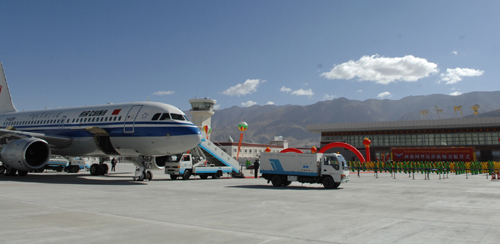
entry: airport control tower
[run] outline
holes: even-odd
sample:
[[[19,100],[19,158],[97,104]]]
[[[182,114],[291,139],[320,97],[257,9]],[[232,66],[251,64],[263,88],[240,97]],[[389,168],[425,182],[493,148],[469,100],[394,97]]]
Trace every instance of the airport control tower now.
[[[214,113],[213,108],[216,102],[216,100],[205,98],[203,99],[190,99],[189,101],[192,107],[190,111],[190,112],[193,116],[193,120],[192,122],[201,129],[205,125],[209,125],[211,128],[211,117]],[[208,138],[210,138],[210,134],[209,133]]]

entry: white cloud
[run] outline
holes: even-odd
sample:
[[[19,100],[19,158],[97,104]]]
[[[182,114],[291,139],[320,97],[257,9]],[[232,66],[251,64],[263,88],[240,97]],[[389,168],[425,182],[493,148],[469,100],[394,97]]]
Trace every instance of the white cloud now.
[[[314,94],[311,88],[307,90],[301,89],[294,91],[290,88],[284,86],[279,90],[282,92],[291,93],[293,95],[302,96],[300,95],[305,95],[310,96],[314,95]]]
[[[398,81],[414,82],[430,75],[438,72],[437,64],[429,62],[425,59],[419,58],[409,55],[402,57],[396,57],[392,58],[384,57],[379,57],[379,55],[375,55],[371,56],[363,56],[357,61],[351,60],[345,63],[338,65],[336,65],[328,72],[323,73],[320,75],[328,79],[344,79],[348,80],[357,77],[361,81],[373,81],[380,84],[387,84]]]
[[[481,76],[484,72],[484,70],[477,70],[466,68],[459,68],[451,69],[447,68],[446,73],[441,73],[441,80],[437,81],[439,82],[437,83],[446,82],[446,84],[454,84],[462,80],[462,77],[464,77]]]
[[[336,95],[327,95],[329,94],[323,96],[323,100],[331,100],[337,97]]]
[[[456,51],[452,51],[452,54],[457,55],[458,55],[458,52]]]
[[[157,95],[159,96],[166,95],[170,95],[176,93],[173,91],[156,91],[158,92],[154,92],[153,95]]]
[[[363,92],[361,89],[356,91],[360,93]]]
[[[221,106],[222,105],[218,104],[213,106],[214,110],[218,110]]]
[[[462,94],[461,92],[457,91],[451,93],[448,95],[454,96],[458,96]]]
[[[238,84],[235,86],[231,87],[225,91],[222,92],[223,94],[231,96],[240,96],[250,94],[256,91],[257,91],[257,86],[261,83],[267,82],[265,80],[255,79],[248,79],[242,84]]]
[[[245,107],[249,107],[257,104],[257,103],[250,100],[250,101],[242,103],[240,104]]]
[[[295,91],[294,92],[293,90],[292,95],[298,95],[296,96],[304,95],[311,96],[315,94],[312,91],[312,89],[305,90],[301,89]]]
[[[387,92],[383,92],[377,95],[378,98],[382,99],[392,97],[392,94],[390,92],[386,91]]]
[[[271,101],[269,101],[269,103],[268,101],[266,105],[274,105],[275,103]]]
[[[279,90],[282,92],[287,92],[285,93],[292,92],[292,89],[290,88],[288,88],[284,86]]]

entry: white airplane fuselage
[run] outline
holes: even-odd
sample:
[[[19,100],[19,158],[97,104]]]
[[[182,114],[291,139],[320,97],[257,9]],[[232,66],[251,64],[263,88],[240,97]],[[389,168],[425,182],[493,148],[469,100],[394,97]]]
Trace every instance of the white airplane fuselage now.
[[[184,152],[195,147],[200,143],[202,135],[199,129],[185,117],[184,113],[175,107],[167,104],[154,102],[132,102],[134,103],[113,104],[62,109],[55,109],[25,112],[8,112],[0,115],[0,127],[13,129],[24,132],[32,133],[49,134],[53,136],[72,139],[51,143],[51,153],[66,156],[108,156],[112,155],[131,156],[160,156]]]

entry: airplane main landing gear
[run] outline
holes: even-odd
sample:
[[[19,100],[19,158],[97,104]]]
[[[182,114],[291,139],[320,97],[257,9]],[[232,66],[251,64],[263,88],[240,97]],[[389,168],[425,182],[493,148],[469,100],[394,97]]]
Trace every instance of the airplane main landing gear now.
[[[92,164],[91,168],[90,166],[90,171],[91,175],[96,176],[100,175],[104,175],[108,173],[109,168],[107,164]]]

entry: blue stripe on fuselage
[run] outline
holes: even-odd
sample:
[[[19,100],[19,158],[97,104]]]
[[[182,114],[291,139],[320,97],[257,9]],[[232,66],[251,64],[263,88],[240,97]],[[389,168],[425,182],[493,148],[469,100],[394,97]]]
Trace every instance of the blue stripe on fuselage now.
[[[96,123],[74,124],[66,124],[62,126],[54,124],[50,125],[39,125],[19,126],[15,128],[19,131],[31,132],[74,137],[88,137],[93,135],[85,130],[85,128],[92,127],[98,127],[107,131],[111,137],[160,137],[168,135],[172,136],[193,135],[201,135],[201,131],[194,125],[189,123],[184,123],[166,122],[162,123],[154,122],[136,122],[134,126],[134,133],[124,133],[124,122],[114,122],[112,123]]]

